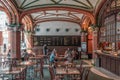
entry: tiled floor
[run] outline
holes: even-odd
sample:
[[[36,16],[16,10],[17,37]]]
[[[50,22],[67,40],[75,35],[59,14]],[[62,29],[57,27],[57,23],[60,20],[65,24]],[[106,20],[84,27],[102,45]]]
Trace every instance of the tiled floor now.
[[[117,76],[113,74],[108,71],[101,68],[95,67],[92,65],[91,64],[91,60],[85,59],[82,61],[84,61],[84,65],[88,65],[93,67],[91,68],[94,68],[101,72],[102,73],[103,73],[108,76],[112,78],[113,78],[114,76],[115,80],[120,80],[120,77]],[[43,68],[44,72],[44,80],[50,80],[50,74],[48,70],[48,66],[50,65],[46,64],[44,66],[44,70]],[[41,80],[39,75],[36,77],[31,78],[31,76],[26,78],[28,79],[26,80]],[[76,60],[74,61],[79,67],[81,60]],[[2,80],[1,77],[0,80]],[[28,73],[29,74],[32,72]],[[33,74],[32,75],[33,77]],[[6,80],[6,79],[5,78],[5,80]],[[9,80],[10,80],[10,79],[9,78]],[[89,78],[89,80],[90,80],[90,79]]]
[[[99,71],[104,75],[112,79],[116,80],[120,80],[120,76],[118,76],[102,68],[98,67],[94,67],[95,69]]]

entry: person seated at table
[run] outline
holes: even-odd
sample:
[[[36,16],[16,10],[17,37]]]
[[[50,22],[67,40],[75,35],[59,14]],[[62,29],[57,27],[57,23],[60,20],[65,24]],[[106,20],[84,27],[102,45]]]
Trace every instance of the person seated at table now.
[[[7,55],[8,60],[10,60],[11,56],[12,52],[11,54],[11,49],[9,49]]]
[[[7,56],[10,57],[11,53],[11,50],[9,48]]]
[[[71,52],[73,56],[73,59],[77,60],[79,56],[78,52],[76,51],[78,50],[72,49],[72,52]]]
[[[36,55],[32,50],[28,50],[27,53],[28,53],[28,57],[35,57]]]
[[[65,52],[65,56],[64,56],[68,62],[73,62],[73,58],[72,51],[68,48]]]
[[[55,61],[56,54],[56,50],[54,49],[53,49],[50,55],[50,65],[53,65]]]
[[[47,55],[48,50],[47,45],[48,44],[44,44],[43,47],[43,54],[46,55]]]
[[[23,51],[21,55],[22,61],[27,60],[28,60],[29,55],[26,50],[27,49],[23,50]]]

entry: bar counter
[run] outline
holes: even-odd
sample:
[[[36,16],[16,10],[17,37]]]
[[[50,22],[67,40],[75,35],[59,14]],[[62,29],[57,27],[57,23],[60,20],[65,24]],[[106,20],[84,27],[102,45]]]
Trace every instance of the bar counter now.
[[[95,52],[97,55],[98,60],[99,58],[99,67],[101,67],[119,76],[120,76],[120,56],[109,54],[103,53],[105,52],[99,53]]]

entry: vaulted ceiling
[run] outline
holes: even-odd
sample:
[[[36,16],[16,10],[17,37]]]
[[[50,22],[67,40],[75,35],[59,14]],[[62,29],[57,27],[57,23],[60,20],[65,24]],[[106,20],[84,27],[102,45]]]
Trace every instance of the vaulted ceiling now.
[[[98,7],[102,0],[14,0],[15,5],[19,8],[25,10],[36,9],[34,8],[44,7],[49,6],[47,7],[51,6],[55,7],[58,6],[62,6],[60,7],[64,6],[78,8],[89,11],[93,11],[94,9]]]
[[[104,3],[108,0],[0,0],[0,4],[1,8],[5,10],[9,16],[12,16],[8,19],[10,19],[12,23],[13,22],[19,21],[18,22],[23,19],[25,19],[26,20],[22,20],[27,22],[28,19],[28,23],[29,23],[31,19],[31,24],[36,25],[36,24],[41,22],[44,21],[57,20],[70,21],[75,22],[79,24],[83,23],[85,18],[87,17],[87,19],[89,18],[93,24],[95,22],[94,18],[97,12],[103,4]]]

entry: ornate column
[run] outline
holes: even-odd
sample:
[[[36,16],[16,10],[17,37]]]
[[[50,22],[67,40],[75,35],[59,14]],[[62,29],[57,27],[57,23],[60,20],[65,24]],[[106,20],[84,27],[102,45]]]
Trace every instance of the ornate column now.
[[[81,42],[87,42],[87,32],[81,32]]]
[[[2,50],[3,40],[2,31],[0,31],[0,50],[1,54],[3,51]]]
[[[97,41],[98,35],[98,29],[96,28],[93,32],[93,51],[98,49],[98,41],[97,43],[98,39]]]
[[[33,46],[33,39],[32,32],[27,31],[27,32],[24,33],[25,37],[25,41],[26,43],[27,49],[31,49]]]
[[[11,54],[13,58],[15,58],[20,59],[21,57],[21,49],[20,51],[21,43],[21,37],[20,32],[18,26],[15,25],[14,27],[10,27],[9,25],[8,30],[8,40],[9,46],[8,47],[11,51],[12,54]]]
[[[92,58],[93,58],[92,62],[95,66],[97,55],[96,56],[95,52],[98,48],[98,28],[94,28],[96,29],[93,31],[93,43],[92,41],[93,45],[93,53]]]

